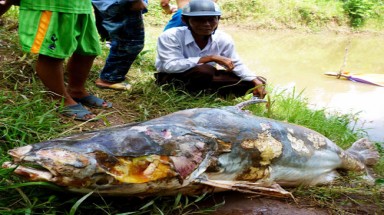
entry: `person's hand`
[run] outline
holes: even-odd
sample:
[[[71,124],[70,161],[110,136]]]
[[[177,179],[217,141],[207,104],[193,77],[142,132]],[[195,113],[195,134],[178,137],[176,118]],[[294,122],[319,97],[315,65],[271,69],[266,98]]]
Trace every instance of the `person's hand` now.
[[[130,9],[132,11],[138,11],[145,10],[147,8],[147,4],[142,0],[137,0],[139,1],[132,2]]]
[[[170,9],[172,13],[175,13],[178,9],[179,8],[175,5],[170,5]]]
[[[204,63],[214,62],[225,68],[225,69],[227,72],[231,72],[234,68],[235,67],[233,62],[232,59],[225,57],[217,55],[212,55],[208,56],[205,56],[200,58],[198,62],[199,63],[206,64]]]
[[[170,14],[175,13],[178,9],[176,5],[166,4],[162,4],[161,6],[162,8],[164,13],[166,14]]]
[[[267,93],[267,91],[265,89],[266,83],[266,79],[263,77],[259,76],[252,80],[253,84],[254,82],[255,88],[253,91],[253,95],[258,97],[259,98],[263,99]]]
[[[216,63],[217,63],[223,67],[224,67],[227,72],[231,72],[235,67],[233,62],[232,59],[220,56],[217,60]]]

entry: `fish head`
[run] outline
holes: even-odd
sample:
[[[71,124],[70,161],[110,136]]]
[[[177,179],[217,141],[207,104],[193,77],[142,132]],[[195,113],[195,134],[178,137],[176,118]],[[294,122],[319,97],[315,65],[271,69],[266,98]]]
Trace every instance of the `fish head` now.
[[[196,131],[180,126],[174,126],[170,129],[164,129],[164,124],[158,126],[138,125],[114,128],[88,133],[83,133],[33,144],[9,150],[9,154],[14,160],[3,163],[2,167],[14,169],[14,173],[22,176],[29,181],[45,181],[53,183],[71,191],[84,193],[95,190],[106,195],[132,195],[140,194],[145,195],[149,193],[164,194],[167,189],[171,192],[178,192],[178,188],[184,187],[199,178],[211,164],[212,152],[215,147],[214,141],[215,137],[209,133]]]
[[[51,146],[43,147],[39,144],[30,145],[13,149],[8,152],[12,157],[13,161],[3,163],[2,168],[14,168],[14,173],[22,176],[28,181],[43,181],[50,182],[72,191],[84,193],[97,189],[99,192],[111,195],[123,193],[139,193],[149,189],[146,184],[150,187],[152,183],[164,183],[162,187],[169,186],[180,186],[180,177],[187,178],[197,167],[196,162],[201,162],[201,156],[190,156],[190,158],[159,155],[154,154],[137,156],[115,156],[104,151],[90,148],[86,149],[77,146],[72,147],[68,145],[51,144]],[[130,187],[123,191],[122,187]],[[157,192],[157,190],[152,188],[153,192]]]
[[[13,162],[6,162],[2,164],[3,168],[15,168],[14,172],[19,175],[21,175],[30,181],[44,181],[53,182],[59,185],[66,186],[82,186],[89,185],[97,182],[95,176],[102,173],[102,169],[98,167],[95,157],[93,156],[72,150],[70,148],[60,147],[34,148],[33,145],[29,145],[9,150],[8,154],[13,157]]]

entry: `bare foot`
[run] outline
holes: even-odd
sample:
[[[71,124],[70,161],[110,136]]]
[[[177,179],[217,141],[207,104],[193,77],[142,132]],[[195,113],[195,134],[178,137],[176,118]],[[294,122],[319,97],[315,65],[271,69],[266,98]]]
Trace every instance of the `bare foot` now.
[[[116,83],[104,81],[100,79],[97,79],[95,82],[96,86],[100,88],[107,89],[111,89],[121,91],[129,91],[132,87],[129,83],[125,82],[120,82]]]

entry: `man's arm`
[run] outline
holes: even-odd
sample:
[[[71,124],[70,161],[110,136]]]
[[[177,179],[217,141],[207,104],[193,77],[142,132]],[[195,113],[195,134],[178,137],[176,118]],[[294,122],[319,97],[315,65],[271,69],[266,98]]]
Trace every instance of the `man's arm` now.
[[[205,63],[214,62],[220,65],[225,68],[226,71],[231,72],[234,68],[234,64],[232,60],[232,59],[218,55],[211,55],[207,56],[204,56],[199,59],[198,63],[205,64]]]
[[[265,87],[266,83],[266,79],[260,76],[258,76],[254,73],[250,71],[248,67],[243,63],[237,53],[236,53],[233,39],[227,34],[224,33],[219,35],[220,40],[218,42],[223,51],[220,54],[222,58],[221,60],[226,60],[227,64],[222,63],[221,65],[225,67],[229,71],[234,73],[240,78],[245,81],[249,81],[253,83],[255,87],[253,91],[254,95],[260,98],[264,98],[267,93]],[[212,56],[209,60],[214,61],[220,64],[215,56],[212,60]],[[228,69],[233,68],[232,71]]]
[[[180,73],[192,68],[198,64],[200,57],[185,57],[183,53],[184,48],[184,40],[182,34],[173,33],[173,31],[165,31],[159,36],[157,46],[156,68],[158,72],[175,73]]]

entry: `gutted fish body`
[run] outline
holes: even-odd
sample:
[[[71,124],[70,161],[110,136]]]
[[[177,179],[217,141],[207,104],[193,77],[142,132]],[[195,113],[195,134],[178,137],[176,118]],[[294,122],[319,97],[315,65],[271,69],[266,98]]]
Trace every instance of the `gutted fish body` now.
[[[215,192],[228,190],[277,196],[289,196],[290,194],[279,186],[315,185],[331,182],[337,175],[336,169],[364,172],[367,165],[375,165],[379,156],[373,145],[366,139],[359,140],[349,149],[344,151],[324,136],[312,130],[299,126],[265,118],[255,116],[240,109],[244,104],[220,108],[199,108],[180,111],[148,121],[79,134],[13,149],[8,152],[13,158],[13,162],[5,162],[3,168],[15,168],[15,173],[22,175],[29,181],[49,181],[75,192],[85,193],[96,190],[101,194],[110,195],[146,196],[153,195],[196,194],[204,192]],[[28,163],[40,168],[28,167]]]

